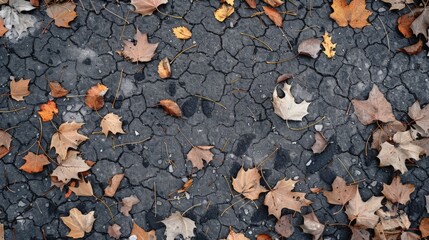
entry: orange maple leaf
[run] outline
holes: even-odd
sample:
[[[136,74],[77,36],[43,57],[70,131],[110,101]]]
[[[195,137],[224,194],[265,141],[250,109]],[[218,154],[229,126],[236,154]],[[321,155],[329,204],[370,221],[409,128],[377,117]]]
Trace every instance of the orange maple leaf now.
[[[367,22],[368,17],[373,13],[366,9],[366,4],[365,0],[352,0],[348,5],[346,0],[334,0],[331,6],[334,10],[334,12],[330,14],[330,17],[336,21],[339,26],[344,27],[349,25],[353,28],[362,28],[370,24]]]
[[[58,112],[59,112],[55,102],[51,100],[50,100],[46,103],[41,105],[40,107],[40,111],[38,111],[38,113],[42,119],[42,121],[46,122],[52,120],[54,116],[54,114],[58,114]]]

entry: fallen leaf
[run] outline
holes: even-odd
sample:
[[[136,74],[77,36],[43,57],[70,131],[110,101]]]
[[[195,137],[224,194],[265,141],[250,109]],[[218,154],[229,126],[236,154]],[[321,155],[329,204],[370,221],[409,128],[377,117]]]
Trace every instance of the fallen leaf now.
[[[193,166],[200,170],[204,167],[203,160],[208,164],[209,162],[213,160],[213,155],[214,155],[210,150],[215,146],[193,146],[191,150],[189,151],[187,155],[187,159],[191,161]]]
[[[6,32],[5,36],[11,39],[15,40],[20,39],[23,35],[29,28],[34,27],[37,21],[37,18],[29,14],[24,14],[11,7],[7,6],[3,6],[1,10],[0,11],[0,18],[3,18],[4,22],[4,26],[5,25],[9,31]]]
[[[55,21],[55,25],[58,27],[70,28],[72,27],[68,24],[72,21],[77,17],[77,13],[75,12],[76,4],[72,1],[67,1],[67,2],[59,4],[53,4],[48,6],[46,10],[47,15]]]
[[[304,223],[305,224],[301,225],[300,226],[305,234],[306,233],[313,235],[313,240],[318,240],[321,236],[323,233],[325,226],[319,222],[316,215],[312,212],[306,215],[303,215]]]
[[[29,11],[30,11],[36,8],[30,4],[30,2],[23,0],[9,0],[9,6],[13,7],[15,9],[20,12]]]
[[[118,133],[124,134],[125,133],[122,128],[122,124],[121,117],[113,113],[109,113],[105,115],[101,121],[100,125],[102,129],[102,131],[101,132],[105,134],[106,138],[109,132],[110,132],[114,135]]]
[[[226,3],[232,6],[234,5],[234,0],[220,0],[221,3]]]
[[[346,209],[345,213],[347,214],[348,218],[354,227],[358,227],[363,229],[374,228],[379,220],[379,216],[375,215],[375,211],[376,211],[382,207],[381,202],[384,197],[378,197],[372,196],[368,201],[364,202],[361,197],[358,188],[356,188],[356,193],[354,197],[349,201],[348,205],[346,205]]]
[[[290,209],[301,213],[301,207],[305,206],[309,206],[312,202],[306,199],[305,198],[306,193],[298,192],[292,192],[293,189],[297,181],[291,179],[287,180],[283,179],[278,181],[276,185],[272,190],[268,192],[266,196],[265,195],[264,205],[268,206],[268,213],[275,216],[278,220],[281,216],[281,212],[283,208]]]
[[[122,234],[120,230],[121,228],[118,224],[114,223],[116,224],[110,225],[109,224],[108,228],[107,232],[109,236],[115,239],[120,239],[120,238]]]
[[[255,9],[256,7],[256,0],[245,0],[247,4],[248,4],[250,8]]]
[[[57,81],[51,81],[50,80],[49,85],[51,92],[51,96],[55,98],[58,98],[66,96],[69,92],[67,89],[63,88],[61,84]]]
[[[49,165],[51,163],[50,162],[47,157],[43,154],[37,155],[31,152],[30,152],[25,156],[22,158],[26,161],[25,164],[20,167],[20,170],[22,170],[28,173],[37,173],[42,172],[45,165]]]
[[[395,117],[393,114],[391,104],[387,101],[382,93],[381,93],[376,85],[373,85],[373,87],[369,94],[368,100],[359,100],[353,99],[352,103],[355,109],[355,112],[360,122],[365,125],[371,124],[375,121],[379,121],[384,122],[396,121]]]
[[[326,31],[323,36],[323,40],[322,45],[324,47],[324,51],[323,52],[328,58],[332,58],[334,57],[336,52],[335,49],[337,44],[332,43],[332,38]]]
[[[46,103],[41,105],[40,107],[40,111],[38,111],[38,113],[41,118],[43,122],[51,121],[56,113],[57,115],[58,113],[59,112],[55,102],[51,100],[50,100]]]
[[[373,13],[366,9],[366,0],[352,0],[348,5],[346,0],[334,0],[331,6],[334,10],[334,12],[330,14],[330,17],[335,20],[340,27],[345,27],[349,25],[353,28],[362,28],[370,24],[367,22],[368,17]]]
[[[61,159],[66,159],[68,148],[76,149],[80,144],[88,139],[87,137],[77,132],[77,130],[81,128],[84,123],[78,123],[74,122],[66,122],[60,125],[57,132],[52,136],[50,148],[55,148],[57,153]],[[58,163],[61,164],[61,162]]]
[[[398,25],[398,30],[403,34],[405,38],[410,38],[413,36],[413,32],[411,28],[411,25],[414,21],[421,13],[423,10],[423,8],[414,8],[410,13],[400,16],[397,21]]]
[[[10,149],[11,142],[12,140],[12,136],[7,132],[3,130],[0,130],[0,147],[3,146],[7,149]]]
[[[429,213],[429,195],[427,195],[425,196],[426,206],[426,212]]]
[[[83,159],[78,155],[79,153],[78,151],[70,150],[70,152],[69,150],[65,159],[58,159],[61,157],[58,157],[57,162],[58,160],[59,164],[53,171],[51,175],[52,176],[57,177],[58,181],[65,183],[69,183],[71,179],[79,179],[78,173],[86,171],[90,169],[91,167],[87,165]]]
[[[4,25],[4,21],[1,17],[0,20],[0,37],[4,36],[4,34],[8,31],[9,31]]]
[[[420,232],[421,230],[422,236],[424,238],[429,236],[429,218],[423,218],[420,223],[419,228]]]
[[[421,34],[426,38],[424,39],[428,39],[428,35],[427,33],[429,26],[429,7],[425,7],[422,11],[420,15],[413,21],[410,27],[412,30],[415,36],[417,36],[418,37],[420,33]]]
[[[277,7],[283,4],[284,2],[281,0],[263,0],[263,1],[273,7]]]
[[[367,230],[358,228],[356,227],[351,226],[350,228],[352,232],[352,235],[351,240],[370,240],[370,234]]]
[[[122,205],[120,209],[120,212],[125,216],[129,216],[129,213],[134,205],[139,203],[140,201],[136,196],[132,195],[131,196],[123,198],[121,203]]]
[[[40,4],[39,0],[30,0],[30,4],[35,7],[39,7]]]
[[[162,59],[161,59],[158,65],[158,71],[159,77],[163,79],[168,78],[171,76],[171,71],[170,62],[168,58],[166,57]]]
[[[10,88],[10,93],[12,98],[17,101],[23,101],[25,96],[31,95],[30,94],[30,90],[29,92],[28,87],[30,80],[31,79],[22,79],[16,82],[14,77],[11,77]]]
[[[403,231],[400,237],[400,240],[419,240],[421,239],[420,235],[417,234],[412,232],[406,231],[404,233]]]
[[[54,186],[58,188],[62,191],[64,186],[68,184],[66,183],[65,183],[59,180],[58,177],[50,175],[51,185],[51,187]],[[72,191],[69,190],[71,196]],[[71,186],[74,182],[71,182],[73,183],[70,183]],[[67,198],[67,195],[66,196]]]
[[[298,47],[298,54],[308,56],[314,58],[314,59],[318,57],[318,55],[319,51],[320,53],[322,40],[315,38],[310,38],[312,39],[307,39],[301,42]]]
[[[121,182],[125,175],[126,174],[115,174],[109,181],[109,186],[107,186],[104,190],[104,195],[109,197],[113,197],[115,194]]]
[[[400,203],[405,205],[409,200],[410,202],[410,195],[415,189],[415,185],[411,184],[402,184],[400,181],[400,176],[395,176],[397,177],[394,177],[390,185],[383,183],[383,188],[382,192],[385,197],[393,203]]]
[[[4,234],[5,236],[4,231],[4,224],[0,224],[0,240],[5,240],[5,237]]]
[[[399,10],[403,9],[406,5],[406,4],[410,4],[414,3],[413,0],[382,0],[383,2],[391,4],[391,6],[389,10]]]
[[[418,41],[418,42],[412,45],[410,45],[406,47],[398,49],[398,51],[400,51],[409,55],[416,55],[422,51],[423,47],[423,42],[420,38]]]
[[[0,146],[0,159],[2,158],[9,153],[10,149],[7,148],[3,146]]]
[[[294,77],[293,74],[289,73],[286,73],[281,75],[276,79],[276,83],[281,83],[288,80],[293,78]]]
[[[318,193],[323,192],[323,189],[316,187],[314,188],[310,188],[310,192],[317,194],[320,194]]]
[[[307,110],[310,103],[303,100],[300,104],[296,104],[291,92],[291,86],[285,83],[283,89],[285,96],[282,98],[279,97],[277,88],[274,89],[273,94],[273,102],[274,112],[280,117],[285,120],[301,121],[304,116],[308,114]]]
[[[407,214],[402,210],[398,210],[396,205],[394,205],[390,202],[385,203],[385,209],[379,209],[375,212],[380,218],[380,222],[378,223],[379,227],[378,228],[387,239],[398,239],[401,232],[397,230],[406,230],[410,227],[411,223],[408,218]],[[375,231],[376,235],[377,237],[377,231]]]
[[[227,18],[234,13],[234,8],[231,6],[226,4],[222,4],[220,8],[217,9],[214,13],[215,18],[220,22],[222,22]]]
[[[420,105],[419,101],[416,101],[409,109],[408,114],[415,122],[418,126],[422,128],[425,132],[428,132],[429,128],[429,104],[427,105],[422,109],[420,106]]]
[[[80,238],[84,237],[85,233],[88,233],[92,231],[94,220],[95,222],[94,211],[92,211],[87,214],[83,214],[76,208],[72,208],[69,213],[69,216],[65,217],[60,217],[64,224],[68,227],[69,227],[70,231],[67,235],[68,237],[75,238]]]
[[[292,216],[290,213],[289,215],[285,215],[278,219],[275,226],[275,231],[282,236],[286,238],[290,237],[293,233],[294,232],[294,228],[291,223]]]
[[[85,102],[88,107],[94,110],[98,110],[102,108],[104,105],[104,96],[108,90],[108,88],[104,85],[100,83],[98,83],[90,88],[87,92],[85,96]]]
[[[237,178],[233,178],[232,183],[234,190],[241,194],[246,198],[251,200],[255,200],[259,198],[260,193],[268,191],[264,188],[264,187],[260,185],[260,179],[261,177],[259,173],[257,168],[248,169],[247,171],[242,167],[239,171],[236,177]]]
[[[315,134],[315,142],[311,148],[314,154],[315,153],[322,153],[324,151],[328,144],[328,142],[321,132],[318,132],[318,130]]]
[[[279,27],[282,27],[283,23],[283,18],[279,12],[275,9],[267,6],[263,6],[263,9],[265,13],[274,24]]]
[[[246,237],[243,233],[238,233],[234,232],[234,231],[231,226],[230,229],[230,231],[226,239],[227,240],[250,240],[250,239]]]
[[[379,149],[381,144],[387,141],[393,141],[393,137],[397,132],[404,131],[406,130],[406,126],[402,123],[399,121],[394,120],[396,121],[385,123],[387,124],[383,124],[381,128],[380,127],[375,130],[374,131],[372,135],[373,143],[372,141],[371,148],[380,150]]]
[[[152,231],[147,232],[142,228],[135,223],[133,221],[133,227],[130,236],[130,240],[131,238],[131,236],[136,236],[136,240],[156,240],[156,235],[155,230],[150,230]]]
[[[187,27],[181,26],[182,27],[177,27],[173,28],[173,32],[176,37],[176,38],[184,40],[186,40],[192,37],[192,33],[191,32]]]
[[[182,117],[182,113],[180,108],[177,104],[177,103],[173,101],[168,99],[163,99],[165,100],[161,100],[160,103],[161,107],[163,108],[166,113],[170,115],[178,118]]]
[[[179,212],[174,212],[176,213],[171,214],[171,216],[161,221],[166,227],[165,236],[166,234],[166,240],[174,240],[176,236],[181,235],[185,239],[190,239],[195,236],[193,232],[196,227],[194,221],[188,218],[182,216]]]
[[[358,187],[355,183],[355,185],[347,185],[344,179],[338,176],[337,176],[332,184],[332,191],[324,191],[323,194],[327,199],[328,203],[336,205],[343,205],[343,206],[353,198],[355,197],[356,191]]]
[[[272,240],[271,236],[267,234],[258,234],[256,238],[256,240]]]
[[[125,58],[130,60],[132,62],[148,62],[152,60],[152,59],[155,55],[155,51],[158,47],[158,43],[152,44],[148,42],[147,34],[145,33],[146,34],[141,33],[138,29],[136,29],[136,33],[134,37],[136,44],[132,42],[125,40],[124,43],[124,49],[121,53]]]
[[[8,4],[8,1],[10,0],[0,0],[0,5],[7,4]]]
[[[138,13],[142,14],[144,16],[151,15],[160,5],[168,3],[168,0],[132,0],[131,3],[136,9],[135,12]]]
[[[78,186],[77,187],[71,186],[68,188],[72,191],[78,196],[86,196],[91,197],[89,196],[94,196],[93,191],[93,190],[90,180],[86,181],[83,179],[82,179],[78,182]]]
[[[193,184],[193,179],[191,178],[185,182],[181,189],[178,190],[177,193],[182,193],[187,192],[187,191]]]

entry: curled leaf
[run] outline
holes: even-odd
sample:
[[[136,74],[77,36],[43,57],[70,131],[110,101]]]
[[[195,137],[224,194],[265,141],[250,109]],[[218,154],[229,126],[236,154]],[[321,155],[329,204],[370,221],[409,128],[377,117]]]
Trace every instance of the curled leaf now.
[[[168,3],[168,0],[132,0],[131,3],[136,9],[135,12],[142,14],[143,16],[150,15],[157,9],[160,5]]]
[[[116,174],[111,178],[109,182],[109,186],[107,186],[104,190],[104,195],[109,197],[113,197],[115,194],[121,182],[125,175],[126,174]]]
[[[166,57],[159,62],[158,67],[158,71],[159,77],[163,79],[168,78],[171,76],[171,71],[170,62],[168,58]]]
[[[69,92],[67,89],[63,88],[61,84],[57,81],[51,81],[53,82],[49,82],[49,86],[51,91],[51,96],[55,98],[58,98],[66,96]]]
[[[104,105],[104,96],[108,90],[108,88],[104,85],[100,83],[96,84],[98,85],[95,85],[88,90],[86,94],[85,101],[86,105],[90,108],[94,110],[98,110],[102,108]]]
[[[424,45],[422,40],[420,38],[417,43],[413,44],[403,48],[397,49],[400,51],[409,55],[416,55],[422,51]]]
[[[54,114],[58,114],[58,108],[56,107],[56,103],[53,101],[50,100],[46,103],[41,105],[40,107],[40,111],[38,111],[38,113],[43,121],[46,122],[46,121],[50,121],[53,119],[54,115]]]
[[[275,9],[270,7],[264,6],[263,5],[263,9],[266,15],[273,21],[276,26],[281,27],[282,27],[283,23],[283,19],[279,12]]]
[[[160,101],[160,104],[166,113],[170,115],[174,116],[178,118],[182,117],[182,113],[180,108],[177,104],[177,103],[171,100],[166,99]]]
[[[319,53],[321,49],[321,46],[322,40],[315,38],[310,38],[312,39],[308,39],[301,42],[298,47],[298,53],[301,55],[309,56],[313,58],[317,58]]]
[[[222,4],[220,8],[215,11],[214,14],[215,18],[220,22],[222,22],[227,18],[233,13],[234,13],[234,8],[231,6],[226,4]]]
[[[125,216],[129,216],[129,213],[134,205],[140,202],[140,201],[136,196],[132,195],[133,196],[126,197],[122,199],[122,207],[121,205],[120,212]]]
[[[192,37],[192,33],[191,32],[187,27],[181,26],[182,27],[177,27],[173,28],[173,32],[176,37],[176,38],[184,40],[188,39]]]

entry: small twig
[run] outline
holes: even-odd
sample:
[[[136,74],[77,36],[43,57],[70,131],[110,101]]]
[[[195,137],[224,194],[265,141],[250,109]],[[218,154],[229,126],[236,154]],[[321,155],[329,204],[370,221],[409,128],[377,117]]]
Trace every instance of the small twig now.
[[[3,130],[6,132],[8,132],[8,131],[19,127],[19,125],[15,125],[17,126],[13,126]]]
[[[345,113],[346,116],[349,115],[350,110],[351,108],[352,102],[350,102],[347,109]]]
[[[224,178],[227,184],[229,190],[232,197],[235,197],[235,195],[234,195],[229,183],[226,177],[223,175]]]
[[[280,31],[281,31],[289,46],[291,50],[293,49],[292,45],[289,40],[285,32],[281,27],[278,27]]]
[[[195,145],[193,145],[191,141],[186,137],[179,127],[177,128],[178,130],[187,141],[192,147],[195,147]]]
[[[387,30],[383,22],[379,16],[376,17],[380,20],[380,21],[384,29],[386,38],[387,38],[388,51],[389,53],[391,49],[390,46],[390,41]]]
[[[197,44],[194,44],[189,47],[185,49],[180,52],[170,61],[170,65],[172,65],[175,60],[181,55],[185,52],[197,46]]]
[[[124,22],[124,25],[121,32],[120,39],[118,40],[122,40],[123,35],[125,30],[125,28],[127,24],[128,23]],[[127,21],[130,11],[128,11],[126,16],[125,21]]]
[[[98,197],[93,194],[93,198],[94,197],[105,206],[108,210],[111,217],[111,220],[114,220],[114,216],[110,208],[105,201]]]
[[[279,148],[277,145],[276,147],[273,152],[272,152],[266,157],[260,162],[262,163],[260,163],[255,167],[258,168],[262,167],[262,166],[266,161],[270,159],[272,155],[276,153],[279,149]],[[261,170],[262,172],[262,169]]]
[[[82,1],[82,0],[79,0],[82,8],[85,12],[86,10],[84,5]]]
[[[123,77],[123,69],[121,69],[120,77],[119,82],[115,95],[112,105],[113,108],[115,108],[115,103],[118,96],[122,81]]]
[[[200,95],[196,95],[198,94],[194,95],[194,96],[210,101],[220,106],[225,109],[227,109],[224,105],[219,102],[216,101],[210,98]]]
[[[266,61],[267,64],[278,64],[290,61],[296,58],[299,54],[297,54],[292,57],[287,59],[276,61]]]
[[[369,140],[371,136],[371,134],[370,134],[367,139],[365,143],[365,156],[368,156],[368,150]]]
[[[255,115],[251,110],[250,108],[246,106],[249,111],[252,115],[253,120],[256,122],[257,120]]]
[[[270,190],[271,192],[273,190],[269,184],[267,180],[266,180],[262,170],[261,168],[260,172],[261,170],[261,174],[262,178],[267,186]]]
[[[144,139],[139,141],[132,142],[122,143],[117,145],[115,144],[112,145],[113,150],[114,149],[118,147],[121,147],[127,145],[131,145],[140,144],[145,142],[151,139],[151,137],[148,137]]]
[[[240,34],[248,37],[259,42],[269,49],[271,51],[273,51],[273,49],[265,42],[261,40],[255,36],[245,33],[241,32]]]
[[[346,171],[349,175],[355,184],[355,182],[356,182],[353,176],[349,171],[345,165],[340,158],[337,157],[337,159],[341,164]]]
[[[172,15],[165,13],[161,11],[157,8],[156,9],[160,14],[174,18],[179,19],[183,19],[183,17],[181,16]]]
[[[246,199],[244,198],[241,199],[232,204],[226,208],[224,210],[221,214],[220,216],[224,216],[223,215],[227,210],[231,208],[238,203]]]
[[[82,97],[86,97],[86,94],[82,95],[66,95],[65,98],[75,98]]]
[[[96,14],[100,14],[99,13],[96,8],[93,2],[91,1],[93,0],[89,0],[92,6],[94,11],[95,11]]]
[[[182,215],[183,217],[185,213],[194,208],[198,206],[199,206],[203,205],[200,203],[195,205],[194,205],[189,208],[182,213]]]
[[[6,113],[17,112],[21,110],[27,109],[27,107],[23,107],[19,108],[11,110],[3,109],[5,110],[0,110],[0,113]]]
[[[228,83],[229,84],[233,84],[241,80],[241,76],[237,78]]]
[[[110,13],[115,16],[123,20],[128,24],[129,24],[128,20],[127,20],[124,18],[120,16],[108,9],[104,6],[103,8]]]
[[[156,208],[157,204],[157,193],[156,184],[154,180],[153,184],[154,198],[154,213],[156,218],[157,214],[157,206]]]
[[[304,130],[313,126],[319,123],[325,119],[326,117],[327,116],[323,116],[323,117],[316,121],[310,124],[309,124],[306,126],[299,128],[288,128],[291,130],[295,131],[299,131]]]
[[[226,138],[226,139],[221,149],[219,150],[222,152],[224,152],[226,147],[227,147],[227,146],[229,142],[229,138]]]

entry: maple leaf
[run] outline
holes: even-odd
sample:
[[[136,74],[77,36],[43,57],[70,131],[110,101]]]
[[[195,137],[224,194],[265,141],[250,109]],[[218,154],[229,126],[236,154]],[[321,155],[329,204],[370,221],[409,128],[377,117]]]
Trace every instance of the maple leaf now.
[[[38,111],[38,113],[43,121],[46,122],[46,121],[50,121],[53,119],[54,115],[54,114],[58,114],[58,112],[59,112],[55,102],[51,100],[50,100],[46,103],[41,105],[40,107],[40,111]]]
[[[147,232],[142,228],[135,223],[133,221],[133,227],[130,236],[130,240],[132,235],[133,236],[137,237],[134,239],[139,240],[156,240],[156,235],[155,230],[152,230]]]
[[[12,98],[17,101],[23,101],[24,99],[23,97],[30,95],[30,90],[29,92],[28,87],[30,80],[31,79],[22,79],[16,82],[14,77],[11,77],[10,88],[10,93]]]
[[[368,100],[359,100],[353,99],[352,103],[355,109],[355,112],[360,122],[365,125],[371,124],[373,122],[378,120],[382,122],[386,122],[395,121],[395,117],[392,112],[392,108],[390,103],[386,100],[383,94],[381,93],[376,85],[373,85],[373,87],[369,94]]]
[[[158,67],[158,73],[161,79],[169,78],[171,75],[171,71],[170,62],[168,58],[166,57],[159,62]]]
[[[261,177],[259,173],[257,168],[248,169],[247,171],[242,167],[239,171],[236,177],[237,178],[233,178],[232,183],[234,190],[241,194],[246,198],[251,200],[255,200],[259,198],[260,193],[265,192],[268,190],[266,189],[260,185],[260,179]]]
[[[327,34],[329,33],[325,32],[323,36],[323,40],[322,45],[324,47],[324,51],[323,52],[328,58],[332,58],[334,57],[336,52],[335,49],[337,44],[332,43],[332,37]]]
[[[372,145],[371,143],[371,148],[376,149],[380,149],[380,145],[385,142],[389,140],[389,141],[393,141],[393,137],[397,132],[404,131],[406,130],[406,126],[399,121],[394,120],[396,121],[386,123],[380,128],[378,128],[374,131],[372,136],[373,140]]]
[[[390,185],[383,183],[383,190],[382,192],[385,197],[393,203],[397,203],[397,202],[405,205],[409,200],[410,202],[410,195],[415,189],[415,185],[411,184],[403,184],[400,182],[400,178],[401,177],[398,176],[394,177]]]
[[[122,123],[119,116],[113,113],[107,113],[103,118],[100,124],[102,129],[102,132],[105,134],[106,138],[109,132],[110,132],[115,135],[115,134],[119,133],[123,134],[125,133],[122,128]]]
[[[191,161],[193,166],[200,170],[204,167],[203,160],[207,163],[208,163],[213,160],[213,155],[214,155],[210,150],[215,146],[193,146],[191,150],[189,151],[187,155],[187,159]]]
[[[123,198],[121,203],[122,205],[120,209],[120,212],[125,216],[129,216],[129,213],[134,205],[139,203],[140,201],[136,196],[132,195],[131,196]]]
[[[256,0],[245,0],[247,4],[248,4],[250,8],[255,9],[256,7]]]
[[[397,230],[405,230],[409,228],[411,224],[406,213],[402,210],[398,210],[396,205],[394,205],[390,202],[386,202],[384,209],[382,208],[377,210],[376,213],[380,218],[380,222],[377,224],[375,233],[376,239],[379,234],[384,236],[385,239],[398,239],[401,232]],[[380,235],[380,239],[384,239]]]
[[[420,15],[413,21],[410,27],[411,28],[414,35],[418,37],[419,34],[421,34],[426,38],[424,39],[428,39],[428,33],[427,33],[429,25],[429,7],[425,7],[422,11]]]
[[[278,219],[275,226],[275,231],[281,235],[282,236],[286,238],[290,237],[293,233],[294,232],[294,228],[291,223],[292,216],[290,213],[289,215],[285,215]]]
[[[291,92],[291,85],[284,84],[283,91],[285,95],[282,99],[278,95],[277,88],[274,89],[273,94],[273,102],[274,112],[280,117],[285,120],[301,121],[304,116],[308,114],[307,110],[310,103],[303,100],[300,104],[296,104]]]
[[[415,122],[419,127],[421,127],[426,133],[429,129],[429,104],[424,107],[423,109],[419,107],[421,106],[420,105],[419,101],[416,101],[409,109],[408,114]]]
[[[59,4],[53,4],[48,6],[46,10],[47,15],[53,19],[55,20],[55,25],[59,27],[70,28],[72,27],[68,24],[72,21],[77,17],[77,13],[75,12],[76,4],[72,1],[67,1],[67,2]]]
[[[132,0],[131,3],[136,9],[135,12],[142,14],[144,16],[150,15],[156,10],[157,10],[160,5],[168,3],[168,0]]]
[[[60,163],[59,164],[53,171],[51,175],[52,176],[57,177],[58,181],[65,183],[67,183],[72,179],[79,179],[78,173],[86,171],[90,169],[91,168],[79,155],[78,157],[79,152],[78,151],[70,150],[67,154],[65,159],[58,159],[56,160]]]
[[[410,132],[408,131],[406,132],[397,132],[393,137],[394,144],[387,142],[381,143],[381,149],[377,157],[380,159],[380,166],[392,166],[395,170],[399,170],[402,174],[408,171],[404,160],[411,159],[419,160],[421,155],[426,152],[423,148],[413,143],[413,139]]]
[[[120,238],[122,234],[120,230],[121,228],[118,224],[115,224],[108,226],[108,228],[107,232],[109,236],[115,239],[120,239]]]
[[[370,24],[367,22],[368,17],[373,13],[366,9],[366,0],[352,0],[348,5],[346,0],[334,0],[331,6],[334,10],[334,12],[330,14],[330,17],[335,20],[340,27],[345,27],[349,25],[353,28],[362,28]]]
[[[174,240],[176,236],[181,235],[185,239],[190,239],[195,236],[193,232],[196,227],[194,221],[188,218],[182,216],[179,212],[174,212],[176,213],[171,214],[171,216],[161,221],[166,227],[165,236],[166,234],[166,240]]]
[[[400,239],[403,240],[419,240],[421,239],[420,235],[417,234],[409,231],[405,231],[401,233]]]
[[[49,165],[51,163],[50,162],[47,157],[43,154],[37,155],[31,152],[30,152],[25,156],[23,158],[26,162],[25,164],[20,167],[20,169],[28,173],[37,173],[42,172],[45,165]]]
[[[160,103],[159,103],[166,113],[170,115],[174,116],[178,118],[182,117],[182,113],[180,108],[177,104],[177,103],[173,101],[168,99],[163,99],[165,100],[161,100]]]
[[[406,4],[410,4],[414,3],[413,0],[382,0],[383,2],[391,4],[391,6],[389,10],[399,10],[403,9],[406,5]]]
[[[60,217],[64,224],[68,227],[69,227],[70,231],[67,235],[68,237],[75,238],[80,238],[84,237],[85,233],[88,233],[92,231],[94,221],[95,221],[94,213],[96,212],[92,211],[87,214],[83,214],[76,208],[72,208],[69,212],[69,216],[65,217]]]
[[[97,84],[91,87],[87,92],[85,98],[85,102],[88,107],[94,110],[98,110],[102,108],[104,105],[104,96],[108,90],[108,88],[104,85],[100,83],[97,83]]]
[[[299,226],[303,229],[304,234],[305,233],[307,233],[313,235],[313,240],[318,240],[323,233],[325,226],[318,221],[316,214],[315,216],[314,212],[312,212],[306,215],[303,215],[304,223],[305,224]]]
[[[30,4],[30,2],[23,0],[10,0],[9,2],[9,6],[13,7],[15,9],[20,12],[26,11],[30,11],[36,8]]]
[[[356,185],[347,185],[344,179],[338,176],[337,176],[332,184],[332,191],[324,191],[323,194],[327,199],[328,203],[336,205],[344,205],[348,202],[355,196],[358,186]]]
[[[411,29],[411,25],[418,16],[422,13],[423,9],[424,8],[415,8],[410,13],[400,16],[397,21],[398,25],[398,30],[403,34],[405,38],[411,38],[413,35],[413,30]]]
[[[6,36],[10,39],[17,39],[21,38],[28,28],[34,27],[34,26],[37,21],[37,19],[33,16],[29,14],[23,14],[21,13],[17,10],[11,7],[7,6],[3,6],[1,10],[0,11],[0,18],[3,18],[5,26],[9,31],[6,32],[5,36]]]
[[[107,186],[104,190],[104,195],[109,197],[113,197],[115,194],[121,182],[125,175],[126,174],[115,174],[109,181],[109,186]]]
[[[148,42],[147,36],[146,32],[145,34],[141,33],[138,29],[136,29],[136,33],[134,37],[136,44],[132,42],[125,40],[124,43],[124,50],[120,53],[127,59],[128,59],[133,62],[149,62],[155,55],[155,50],[157,49],[158,43],[152,44]]]
[[[314,58],[314,59],[318,57],[318,55],[319,51],[320,53],[322,40],[315,38],[310,38],[312,39],[307,39],[301,42],[298,47],[298,54],[308,56]]]
[[[407,46],[403,48],[398,49],[398,51],[405,53],[409,55],[416,55],[420,53],[422,51],[423,47],[423,42],[420,38],[417,43]]]
[[[57,132],[52,136],[50,148],[55,148],[57,153],[61,159],[65,159],[67,155],[68,148],[77,149],[78,145],[89,138],[83,135],[78,133],[77,130],[81,128],[84,123],[78,123],[74,122],[68,122],[61,124]]]
[[[186,40],[192,37],[192,33],[191,32],[187,27],[183,26],[179,27],[176,27],[172,29],[175,36],[175,37],[179,39]]]
[[[49,85],[51,92],[51,96],[55,98],[58,98],[66,96],[69,92],[67,89],[63,88],[61,84],[57,81],[51,81],[50,80]]]
[[[328,142],[321,132],[318,132],[318,130],[315,134],[315,142],[311,148],[314,154],[315,153],[322,153],[324,151],[328,144]]]
[[[8,31],[9,31],[4,25],[4,21],[1,17],[0,20],[0,37],[4,36],[4,34]]]
[[[0,131],[0,147],[4,146],[6,149],[10,149],[11,141],[12,141],[12,137],[8,132],[1,130]]]
[[[284,2],[281,0],[263,0],[263,1],[273,7],[277,7],[283,4]]]
[[[220,22],[222,22],[227,18],[234,13],[235,10],[234,9],[232,6],[226,4],[222,4],[220,8],[217,9],[214,13],[215,18]]]
[[[283,18],[277,10],[273,8],[265,6],[263,6],[263,9],[265,13],[274,24],[279,27],[282,27],[283,23]]]
[[[234,231],[231,226],[230,229],[230,231],[226,239],[227,240],[250,240],[250,239],[246,237],[243,233],[238,233],[234,232]]]
[[[352,230],[352,235],[351,240],[370,240],[370,234],[367,230],[358,228],[356,227],[350,226],[351,232]]]
[[[291,179],[287,180],[283,179],[278,181],[276,185],[272,190],[268,192],[266,196],[265,195],[264,205],[268,206],[268,213],[274,215],[278,219],[280,218],[282,209],[285,208],[293,210],[301,213],[301,207],[305,206],[309,206],[312,202],[306,199],[305,198],[306,193],[298,192],[292,192],[293,189],[297,181]]]
[[[346,211],[345,212],[353,226],[358,227],[363,229],[374,228],[379,221],[379,217],[374,212],[381,208],[381,202],[384,197],[376,197],[372,196],[368,201],[364,202],[361,197],[358,189],[356,187],[356,192],[355,196],[351,199],[346,207]]]
[[[70,186],[69,187],[70,190],[74,192],[77,196],[94,196],[93,191],[93,189],[90,181],[87,181],[87,182],[83,179],[82,179],[77,183],[79,184],[78,187]]]

